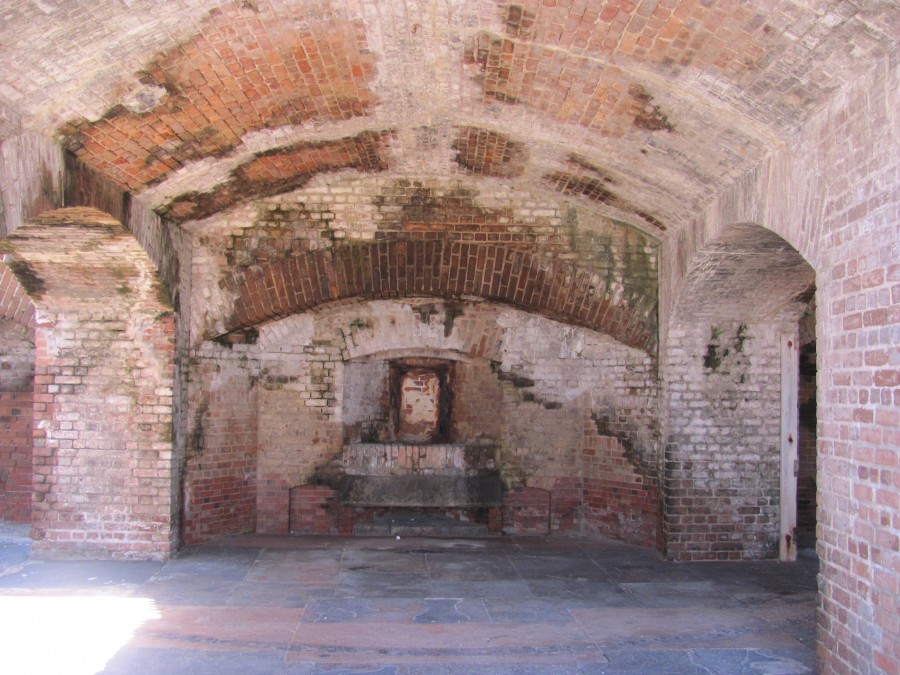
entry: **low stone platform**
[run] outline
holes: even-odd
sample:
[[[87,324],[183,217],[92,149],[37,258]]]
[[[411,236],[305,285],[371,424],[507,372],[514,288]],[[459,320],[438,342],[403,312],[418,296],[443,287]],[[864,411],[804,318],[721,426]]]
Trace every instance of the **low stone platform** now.
[[[463,508],[482,507],[501,507],[503,497],[503,486],[499,474],[493,474],[464,476],[406,475],[389,476],[375,475],[359,475],[345,476],[337,490],[342,503],[353,506],[420,507],[459,507]]]
[[[369,523],[360,523],[353,526],[353,534],[365,536],[404,536],[427,537],[455,537],[459,538],[486,537],[493,535],[487,524],[461,520],[443,514],[409,510],[403,511],[391,511]]]
[[[418,444],[404,443],[355,443],[344,446],[342,456],[343,471],[349,475],[402,475],[406,474],[425,475],[470,475],[496,469],[496,447],[492,445],[480,445],[445,443]]]

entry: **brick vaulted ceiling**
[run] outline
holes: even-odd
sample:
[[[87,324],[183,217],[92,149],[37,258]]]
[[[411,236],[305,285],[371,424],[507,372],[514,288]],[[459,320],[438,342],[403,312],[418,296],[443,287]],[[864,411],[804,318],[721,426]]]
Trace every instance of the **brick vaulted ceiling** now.
[[[661,239],[689,223],[699,208],[793,135],[833,94],[895,48],[900,29],[900,10],[895,2],[870,0],[642,0],[420,0],[6,0],[0,8],[0,101],[31,129],[52,136],[91,167],[175,223],[204,218],[252,199],[295,190],[317,175],[340,171],[418,176],[459,177],[476,182],[501,181],[525,195],[557,196],[633,225]]]

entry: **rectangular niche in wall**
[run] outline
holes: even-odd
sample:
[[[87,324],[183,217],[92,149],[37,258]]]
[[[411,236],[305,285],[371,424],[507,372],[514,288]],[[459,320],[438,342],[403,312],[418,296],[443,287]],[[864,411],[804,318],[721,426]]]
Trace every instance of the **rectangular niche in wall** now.
[[[452,413],[452,391],[450,386],[452,362],[412,358],[390,361],[390,408],[396,440],[414,443],[431,443],[450,441]]]

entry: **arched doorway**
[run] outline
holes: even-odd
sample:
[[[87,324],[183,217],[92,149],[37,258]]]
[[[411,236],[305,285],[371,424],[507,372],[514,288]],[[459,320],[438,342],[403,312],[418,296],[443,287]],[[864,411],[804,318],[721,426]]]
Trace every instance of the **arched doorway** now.
[[[665,351],[665,403],[668,415],[668,439],[665,462],[665,525],[668,557],[678,559],[735,559],[774,558],[791,559],[796,556],[798,433],[799,322],[814,294],[815,272],[791,246],[773,232],[754,224],[736,224],[724,228],[699,250],[692,261],[669,323]]]

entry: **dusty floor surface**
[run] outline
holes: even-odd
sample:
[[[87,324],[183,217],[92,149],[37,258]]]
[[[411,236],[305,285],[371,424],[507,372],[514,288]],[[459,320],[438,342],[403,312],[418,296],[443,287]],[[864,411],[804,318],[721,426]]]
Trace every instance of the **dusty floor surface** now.
[[[566,538],[495,538],[491,539],[236,537],[185,550],[169,562],[45,561],[30,559],[26,528],[0,527],[0,639],[5,673],[190,673],[194,675],[234,673],[538,673],[771,673],[813,673],[817,561],[668,564],[652,552],[613,541]]]

